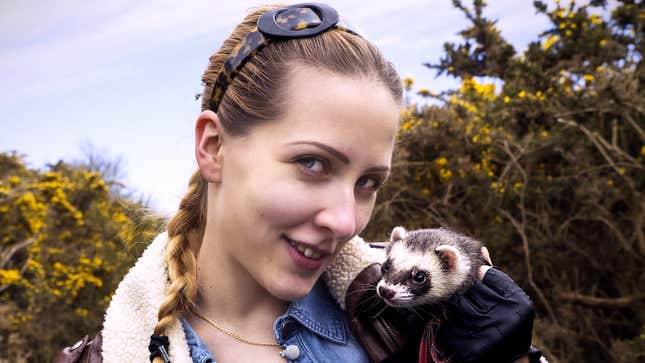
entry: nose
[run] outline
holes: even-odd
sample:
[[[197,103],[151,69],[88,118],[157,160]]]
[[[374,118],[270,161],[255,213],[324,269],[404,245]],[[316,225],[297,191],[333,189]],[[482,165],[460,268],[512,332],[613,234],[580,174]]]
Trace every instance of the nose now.
[[[357,226],[357,214],[356,209],[357,207],[353,191],[353,189],[350,191],[344,191],[335,190],[331,193],[327,193],[325,200],[325,206],[316,216],[315,223],[320,226],[328,229],[333,232],[333,237],[337,240],[347,240],[355,235]]]
[[[378,290],[378,294],[381,298],[388,299],[392,298],[395,295],[395,291],[388,288],[384,286],[379,286]]]

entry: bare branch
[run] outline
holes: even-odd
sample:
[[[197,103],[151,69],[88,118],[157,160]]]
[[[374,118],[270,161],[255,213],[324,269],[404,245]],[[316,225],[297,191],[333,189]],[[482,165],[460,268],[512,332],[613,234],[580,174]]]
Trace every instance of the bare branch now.
[[[633,304],[645,298],[645,293],[634,295],[615,298],[605,298],[579,294],[575,292],[559,292],[558,297],[563,300],[592,307],[615,308],[622,308]]]
[[[0,251],[0,269],[5,269],[8,265],[13,255],[22,249],[27,247],[35,241],[35,237],[30,238],[23,241],[12,245]]]
[[[519,207],[521,212],[522,221],[518,222],[512,215],[505,210],[501,211],[507,219],[509,219],[522,239],[523,248],[525,260],[525,264],[527,268],[527,277],[530,285],[536,293],[547,311],[552,321],[557,322],[555,314],[551,306],[541,290],[534,281],[531,260],[528,238],[526,234],[526,211],[524,205],[524,196],[525,188],[528,183],[528,176],[520,164],[515,154],[511,151],[507,141],[504,141],[503,145],[503,149],[511,159],[518,170],[522,174],[523,182],[522,188],[521,186]]]

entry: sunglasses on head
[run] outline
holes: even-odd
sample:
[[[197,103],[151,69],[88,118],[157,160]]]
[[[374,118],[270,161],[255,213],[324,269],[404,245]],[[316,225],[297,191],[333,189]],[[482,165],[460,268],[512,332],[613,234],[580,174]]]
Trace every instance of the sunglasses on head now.
[[[226,60],[216,79],[210,101],[209,109],[216,112],[227,88],[248,60],[272,41],[314,36],[332,28],[341,30],[355,35],[359,35],[341,23],[337,11],[328,5],[316,3],[302,3],[271,10],[261,15],[255,28],[243,38],[241,42],[233,50]]]

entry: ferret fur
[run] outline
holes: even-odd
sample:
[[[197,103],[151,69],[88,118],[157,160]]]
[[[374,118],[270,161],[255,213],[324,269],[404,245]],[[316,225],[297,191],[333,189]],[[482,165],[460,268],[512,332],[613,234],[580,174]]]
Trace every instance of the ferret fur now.
[[[383,276],[377,285],[377,292],[388,305],[395,307],[412,307],[422,305],[431,305],[444,301],[455,293],[461,293],[474,284],[478,276],[479,266],[486,263],[481,251],[482,245],[479,241],[444,228],[415,230],[407,232],[403,227],[396,227],[391,233],[391,242],[386,251],[386,260],[383,265]],[[414,276],[420,273],[426,275],[425,282],[414,281]]]

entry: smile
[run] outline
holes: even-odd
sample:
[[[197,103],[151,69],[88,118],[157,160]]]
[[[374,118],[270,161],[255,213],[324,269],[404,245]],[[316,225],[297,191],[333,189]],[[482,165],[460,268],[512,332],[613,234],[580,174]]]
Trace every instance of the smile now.
[[[314,260],[319,260],[323,255],[323,253],[319,251],[313,249],[302,244],[295,242],[284,236],[284,237],[290,245],[304,256],[307,258]]]

